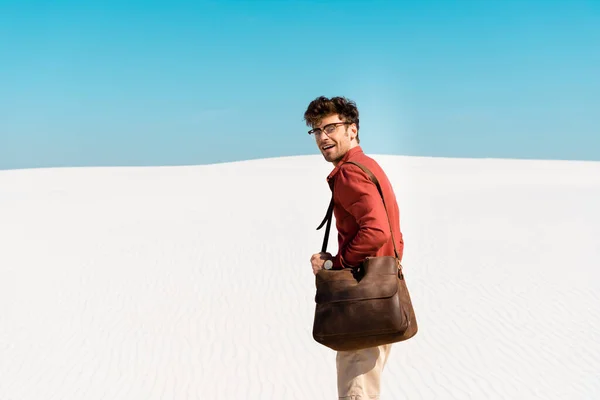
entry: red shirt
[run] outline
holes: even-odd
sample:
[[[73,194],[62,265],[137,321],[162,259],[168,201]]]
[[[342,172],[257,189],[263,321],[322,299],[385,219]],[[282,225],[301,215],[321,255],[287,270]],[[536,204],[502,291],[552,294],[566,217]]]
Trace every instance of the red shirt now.
[[[333,261],[333,269],[339,269],[350,266],[357,267],[367,256],[395,256],[389,224],[381,197],[376,186],[369,178],[367,174],[354,164],[343,164],[349,160],[355,161],[367,167],[379,181],[385,200],[396,243],[399,258],[402,259],[404,244],[403,237],[400,229],[399,210],[395,194],[386,174],[376,161],[364,154],[360,146],[356,146],[348,151],[343,158],[327,177],[327,181],[333,191],[334,209],[338,239],[338,252]]]

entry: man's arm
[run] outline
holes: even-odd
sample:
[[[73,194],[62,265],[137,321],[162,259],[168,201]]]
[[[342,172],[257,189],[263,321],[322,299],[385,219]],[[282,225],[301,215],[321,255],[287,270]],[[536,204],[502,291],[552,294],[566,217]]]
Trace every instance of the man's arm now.
[[[364,172],[357,167],[352,165],[341,168],[336,178],[336,190],[339,190],[339,197],[342,207],[355,218],[359,227],[357,234],[345,248],[339,250],[338,254],[333,258],[333,268],[337,269],[351,266],[356,268],[368,256],[374,255],[389,239],[391,235],[386,213],[381,197],[375,184],[368,178]]]

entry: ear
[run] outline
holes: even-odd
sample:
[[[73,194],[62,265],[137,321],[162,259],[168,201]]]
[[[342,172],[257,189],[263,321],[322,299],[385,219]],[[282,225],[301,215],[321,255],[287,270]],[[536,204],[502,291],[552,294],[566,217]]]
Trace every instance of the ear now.
[[[357,135],[357,131],[355,123],[354,125],[353,123],[350,127],[352,135],[351,134],[351,139],[356,139]]]

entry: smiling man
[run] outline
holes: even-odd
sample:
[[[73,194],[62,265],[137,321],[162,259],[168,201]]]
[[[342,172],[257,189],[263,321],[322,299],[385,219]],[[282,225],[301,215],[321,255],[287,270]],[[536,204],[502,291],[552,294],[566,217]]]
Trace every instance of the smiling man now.
[[[386,211],[377,187],[359,167],[353,164],[346,164],[347,161],[355,161],[367,167],[379,181],[386,202],[399,256],[402,257],[404,245],[399,219],[399,210],[393,189],[384,171],[376,161],[365,154],[359,144],[359,113],[355,103],[343,97],[328,98],[321,96],[312,101],[305,112],[304,117],[307,126],[312,128],[308,133],[314,137],[317,146],[326,161],[332,163],[334,168],[327,177],[327,181],[333,193],[333,207],[338,235],[338,252],[336,256],[322,252],[313,254],[310,260],[313,272],[316,276],[322,268],[337,269],[358,267],[366,257],[385,256],[394,256],[394,246]],[[341,400],[380,399],[381,375],[391,350],[391,344],[355,351],[338,351],[336,359],[338,396]]]

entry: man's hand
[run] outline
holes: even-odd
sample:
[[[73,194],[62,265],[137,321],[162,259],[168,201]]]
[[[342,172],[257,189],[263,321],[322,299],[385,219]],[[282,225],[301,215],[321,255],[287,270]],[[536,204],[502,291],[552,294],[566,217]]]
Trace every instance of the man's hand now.
[[[314,275],[318,275],[317,274],[323,267],[325,261],[329,259],[332,261],[333,257],[330,253],[326,252],[319,252],[321,253],[313,254],[310,260],[311,262],[312,268]]]

